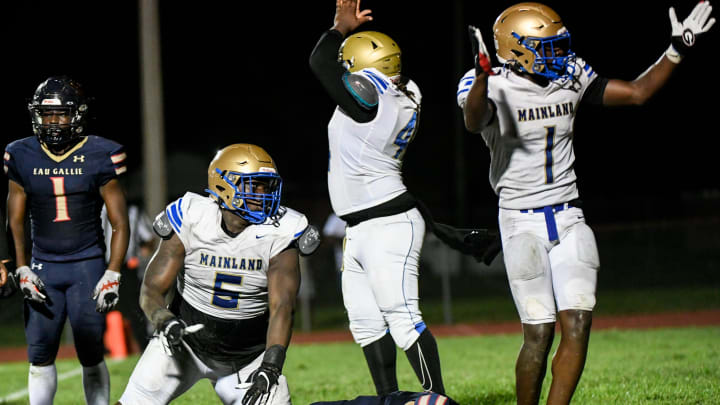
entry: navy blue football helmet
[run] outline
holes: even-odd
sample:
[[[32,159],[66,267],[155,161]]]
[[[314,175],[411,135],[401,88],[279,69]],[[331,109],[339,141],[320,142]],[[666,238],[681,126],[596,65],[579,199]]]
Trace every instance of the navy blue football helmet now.
[[[88,108],[87,101],[81,84],[66,76],[49,77],[38,86],[28,105],[32,123],[33,131],[41,143],[49,147],[62,147],[78,139],[84,133]],[[69,116],[69,123],[43,123],[43,116],[53,113]]]

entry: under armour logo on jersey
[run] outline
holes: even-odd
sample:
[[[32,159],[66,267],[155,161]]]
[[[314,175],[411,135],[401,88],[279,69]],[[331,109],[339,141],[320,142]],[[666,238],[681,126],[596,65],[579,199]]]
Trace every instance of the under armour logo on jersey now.
[[[80,155],[76,156],[73,156],[73,162],[84,162],[85,158],[84,155]]]
[[[43,266],[43,264],[41,263],[32,263],[31,265],[31,269],[34,270],[42,270]]]

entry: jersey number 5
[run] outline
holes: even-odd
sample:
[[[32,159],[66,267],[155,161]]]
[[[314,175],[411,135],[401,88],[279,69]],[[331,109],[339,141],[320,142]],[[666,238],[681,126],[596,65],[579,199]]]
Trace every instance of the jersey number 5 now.
[[[65,194],[64,177],[50,177],[52,184],[53,188],[53,192],[55,196],[56,212],[56,217],[52,222],[58,222],[69,221],[70,219],[67,203],[67,198]]]
[[[237,291],[228,290],[223,288],[224,283],[238,286],[242,285],[243,276],[223,273],[216,273],[216,276],[213,291],[212,304],[219,307],[228,309],[238,307],[238,300],[240,293]]]

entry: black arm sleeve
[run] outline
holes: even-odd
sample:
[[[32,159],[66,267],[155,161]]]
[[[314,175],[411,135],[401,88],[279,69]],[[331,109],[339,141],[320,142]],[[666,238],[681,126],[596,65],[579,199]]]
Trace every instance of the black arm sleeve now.
[[[580,103],[586,104],[599,105],[603,105],[603,100],[604,92],[609,80],[603,77],[599,77],[593,81],[586,90]]]
[[[347,90],[343,83],[343,76],[347,71],[337,60],[337,52],[343,40],[342,34],[335,30],[327,30],[320,38],[311,54],[309,62],[311,70],[321,83],[326,91],[337,105],[349,116],[356,122],[369,122],[376,116],[377,110],[377,106],[369,109],[360,105]]]

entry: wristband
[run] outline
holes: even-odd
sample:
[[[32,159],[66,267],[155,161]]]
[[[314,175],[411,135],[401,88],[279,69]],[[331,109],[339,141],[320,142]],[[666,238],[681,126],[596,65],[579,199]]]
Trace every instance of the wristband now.
[[[269,365],[277,369],[279,374],[281,373],[285,358],[286,352],[286,348],[281,345],[277,344],[266,349],[263,359],[263,365]]]
[[[671,44],[665,52],[665,56],[672,62],[678,65],[683,58],[683,57]]]

